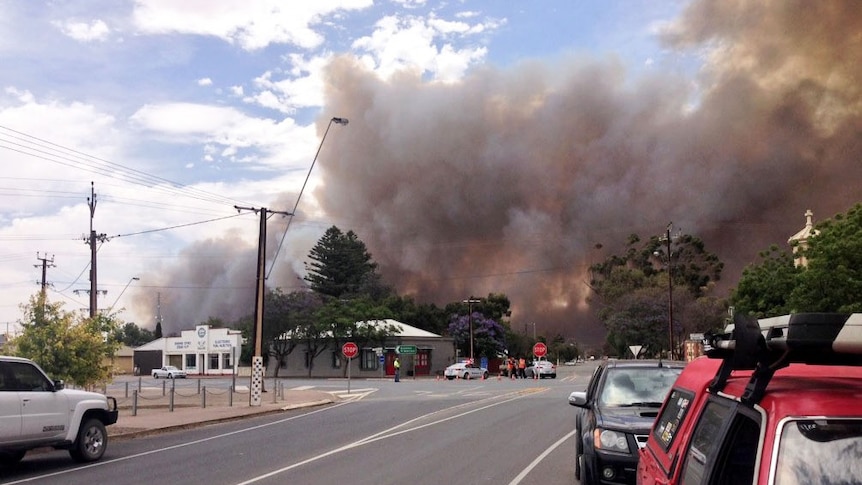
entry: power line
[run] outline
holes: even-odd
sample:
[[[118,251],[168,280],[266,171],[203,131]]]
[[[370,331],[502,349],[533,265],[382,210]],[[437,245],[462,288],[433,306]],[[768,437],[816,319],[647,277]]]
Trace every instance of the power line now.
[[[134,169],[97,157],[24,133],[0,124],[0,148],[12,151],[68,167],[74,168],[143,186],[153,190],[174,194],[178,193],[184,196],[204,201],[235,205],[238,201],[234,199],[205,191],[158,176]]]
[[[218,218],[202,221],[184,224],[176,225],[168,227],[137,232],[136,233],[120,234],[112,237],[125,237],[138,235],[157,232],[165,231],[167,230],[196,225],[223,220],[231,218],[238,217],[244,214],[233,214],[235,215],[226,216]]]

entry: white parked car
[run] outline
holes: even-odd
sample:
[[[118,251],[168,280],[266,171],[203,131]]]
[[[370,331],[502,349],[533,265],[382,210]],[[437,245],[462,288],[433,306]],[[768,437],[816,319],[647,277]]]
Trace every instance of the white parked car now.
[[[175,379],[176,378],[186,378],[186,372],[174,366],[167,365],[169,366],[164,366],[159,369],[153,369],[152,376],[154,379],[163,378]]]
[[[526,369],[526,374],[528,378],[538,377],[544,379],[545,377],[556,378],[556,365],[549,361],[545,360],[538,360],[531,363],[533,364]]]
[[[487,379],[489,374],[487,369],[478,366],[474,364],[470,364],[465,362],[453,364],[445,368],[444,375],[448,380],[453,380],[457,378],[468,379]]]

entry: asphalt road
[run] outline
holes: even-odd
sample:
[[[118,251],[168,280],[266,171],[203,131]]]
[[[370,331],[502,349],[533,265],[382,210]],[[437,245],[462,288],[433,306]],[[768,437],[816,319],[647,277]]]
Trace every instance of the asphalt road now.
[[[311,386],[348,398],[339,404],[133,439],[112,441],[103,460],[91,465],[75,465],[66,452],[58,451],[28,455],[16,469],[0,469],[0,483],[68,484],[73,483],[133,484],[358,484],[523,484],[576,483],[573,478],[574,409],[565,402],[569,392],[584,389],[594,366],[559,367],[557,379],[530,380],[446,381],[407,378],[396,384],[390,380],[352,380],[350,395],[346,395],[346,380],[285,380],[285,388]]]

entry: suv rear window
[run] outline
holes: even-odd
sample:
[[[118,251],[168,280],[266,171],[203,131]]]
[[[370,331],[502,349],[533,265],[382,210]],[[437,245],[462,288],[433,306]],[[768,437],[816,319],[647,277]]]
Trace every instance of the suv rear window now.
[[[756,463],[760,430],[759,419],[755,413],[748,408],[724,400],[716,399],[708,402],[693,433],[691,443],[683,465],[682,483],[696,485],[709,484],[732,485],[752,482]]]
[[[689,410],[689,406],[694,398],[694,393],[689,391],[685,391],[678,389],[672,389],[665,407],[661,414],[657,419],[657,423],[653,430],[653,435],[659,444],[663,447],[664,451],[668,450],[680,426]]]
[[[792,485],[808,483],[853,484],[862,483],[862,429],[862,419],[802,419],[788,421],[784,423],[780,432],[780,441],[774,483],[778,485]]]

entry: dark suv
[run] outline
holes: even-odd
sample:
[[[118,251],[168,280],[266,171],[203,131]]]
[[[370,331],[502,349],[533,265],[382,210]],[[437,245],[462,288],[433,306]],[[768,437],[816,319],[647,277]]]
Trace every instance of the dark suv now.
[[[660,407],[672,385],[685,366],[685,362],[660,360],[610,360],[600,364],[596,369],[585,391],[571,392],[568,403],[581,409],[576,420],[576,449],[575,476],[583,485],[602,484],[635,484],[639,448],[645,445],[650,430]]]

